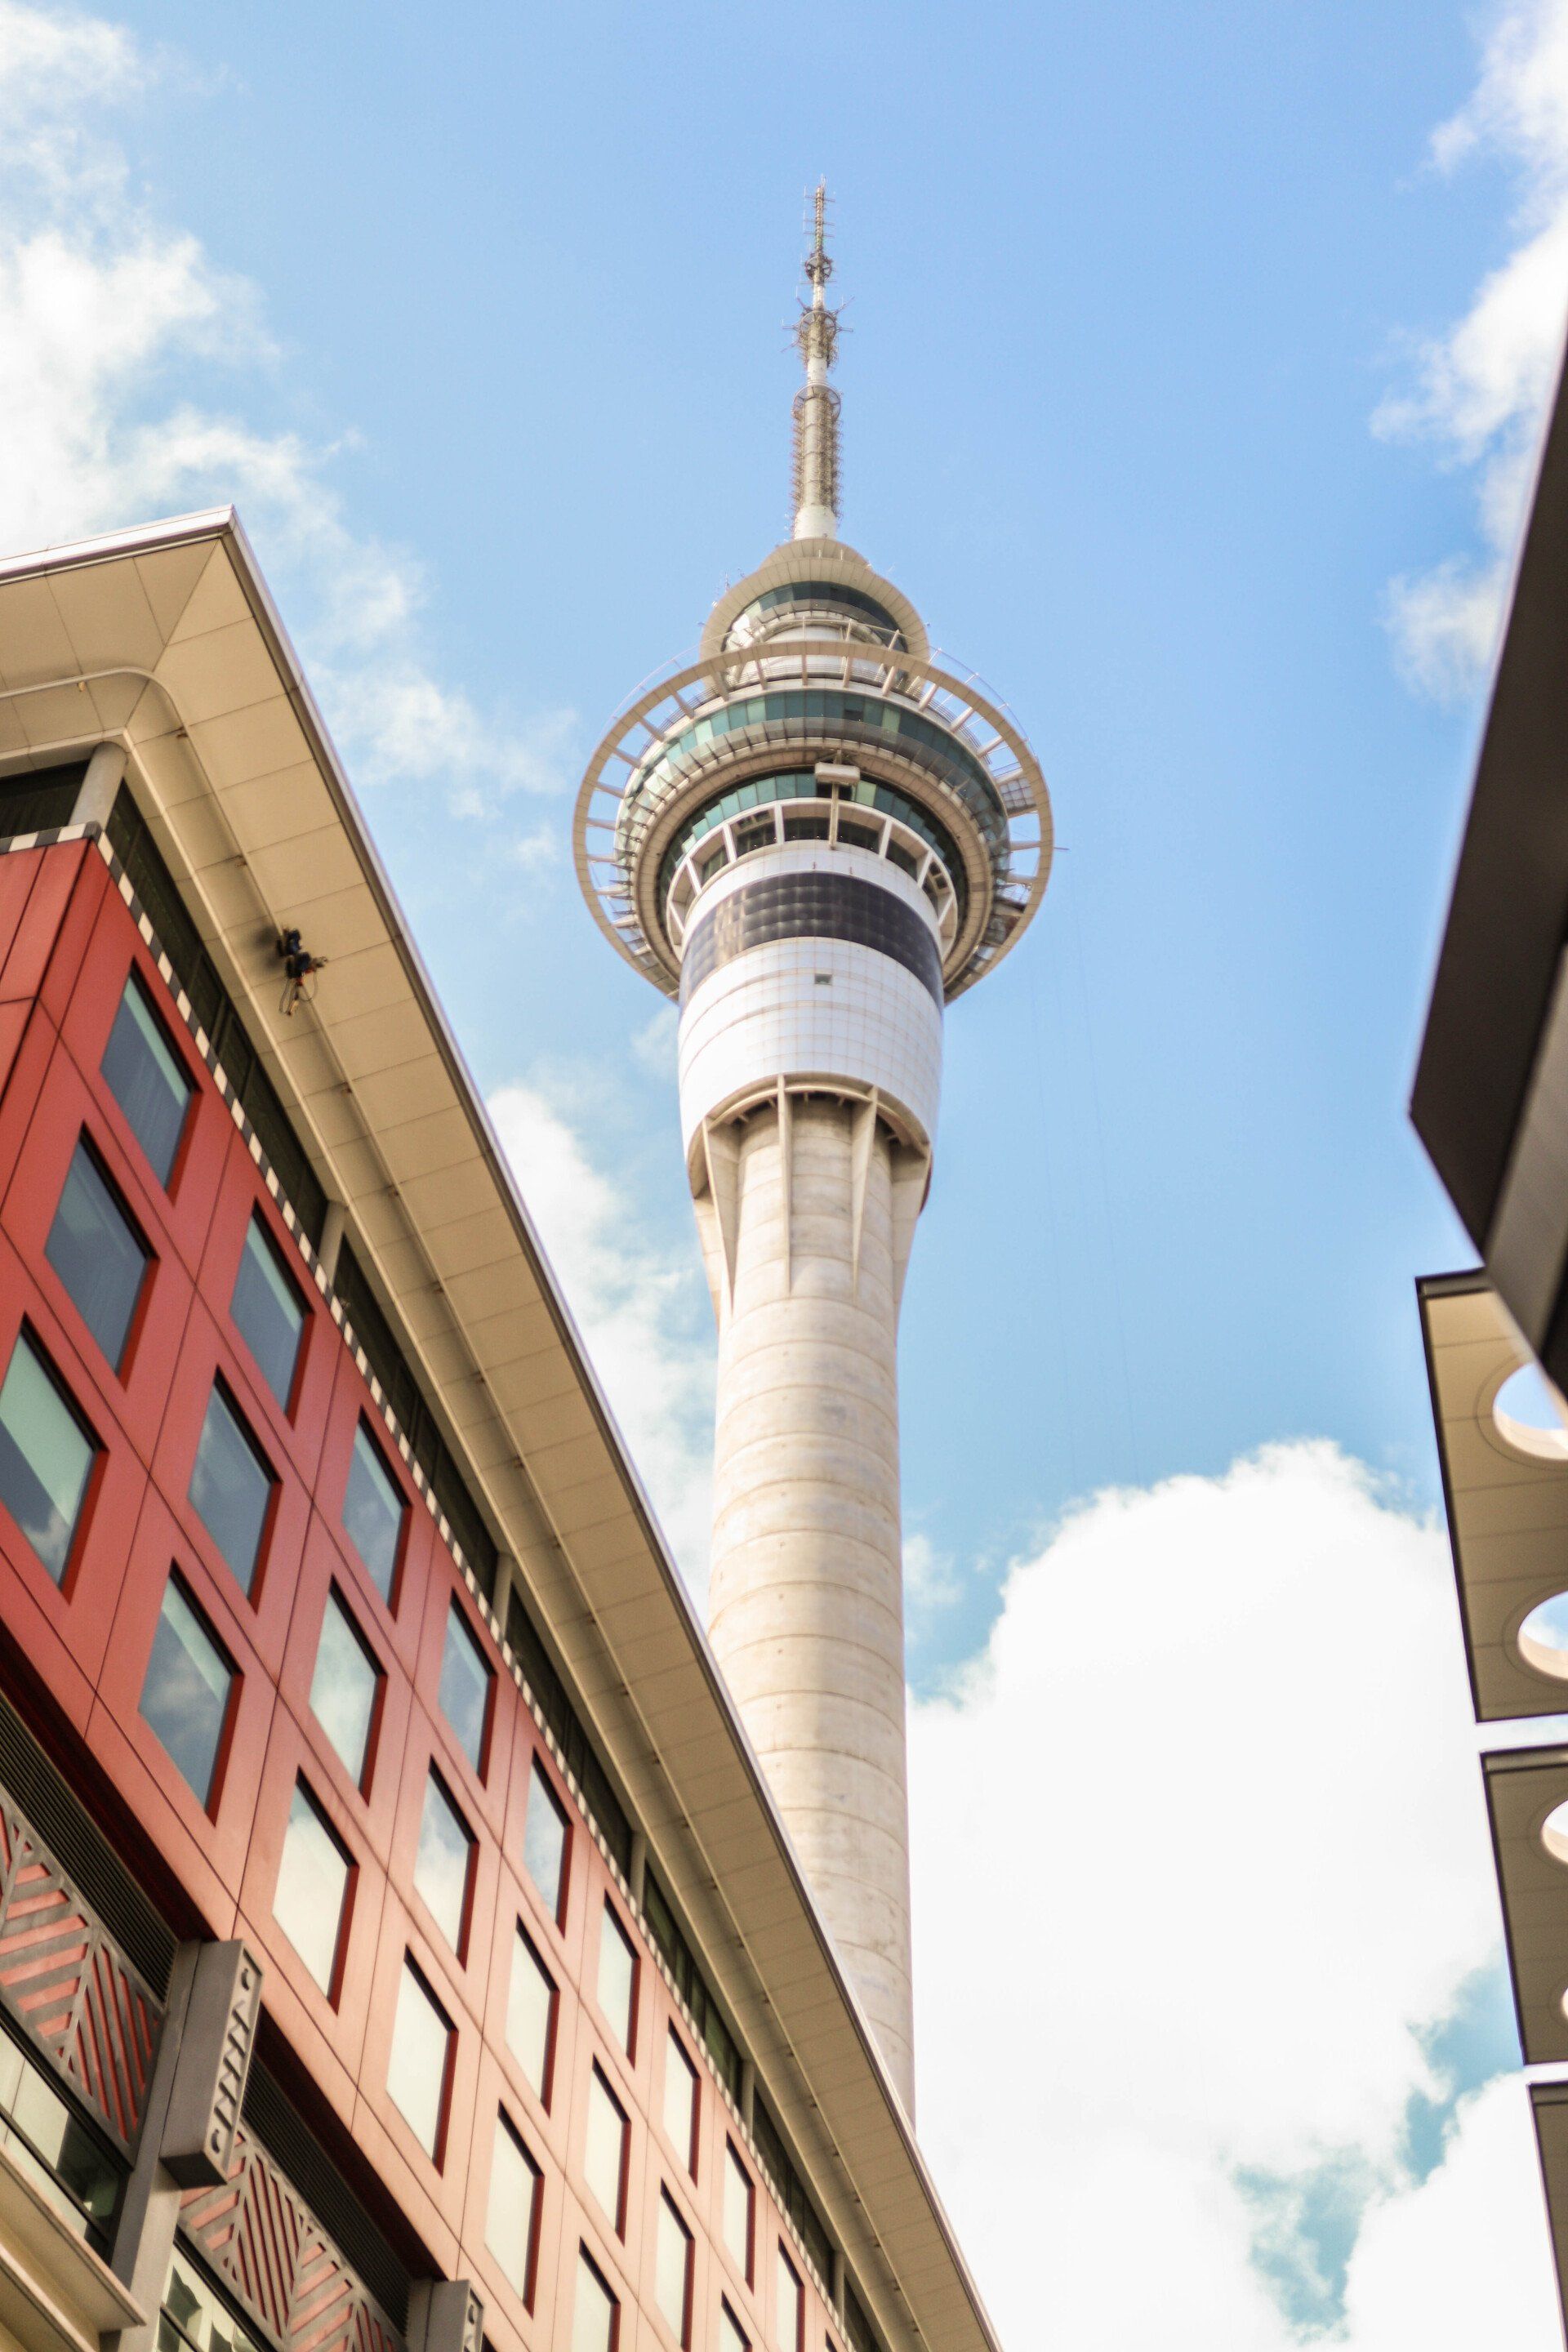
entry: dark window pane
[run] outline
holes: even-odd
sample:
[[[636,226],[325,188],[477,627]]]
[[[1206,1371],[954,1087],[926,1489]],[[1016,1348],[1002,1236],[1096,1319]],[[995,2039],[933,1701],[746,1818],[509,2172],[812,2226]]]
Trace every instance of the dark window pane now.
[[[245,1593],[249,1593],[256,1571],[273,1481],[221,1387],[215,1384],[204,1423],[190,1486],[191,1502]]]
[[[84,1140],[79,1140],[67,1175],[45,1253],[109,1363],[119,1369],[146,1271],[149,1253],[119,1199],[98,1167]]]
[[[352,1868],[351,1861],[301,1782],[296,1783],[286,1829],[274,1905],[276,1920],[323,1991],[331,1995],[344,1906]]]
[[[343,1510],[343,1526],[383,1599],[390,1602],[406,1506],[401,1493],[362,1422],[356,1427]]]
[[[381,1673],[365,1648],[347,1609],[333,1588],[326,1602],[310,1694],[310,1707],[354,1782],[363,1786]]]
[[[208,1804],[236,1675],[232,1664],[177,1577],[172,1573],[166,1585],[142,1696],[141,1711],[202,1804]]]
[[[166,1186],[174,1163],[193,1090],[192,1084],[168,1043],[134,973],[128,981],[102,1060],[101,1073],[160,1182]]]
[[[566,1817],[536,1758],[531,1773],[525,1820],[523,1860],[529,1874],[551,1914],[559,1921],[563,1910],[567,1839]]]
[[[439,1695],[442,1710],[476,1774],[482,1769],[489,1696],[493,1676],[459,1603],[453,1600],[448,1616]]]
[[[286,1412],[289,1406],[305,1318],[305,1310],[258,1217],[254,1214],[247,1230],[231,1302],[231,1315],[272,1392]]]
[[[437,2159],[441,2141],[450,2025],[416,1969],[405,1958],[395,2020],[388,2071],[388,2092],[428,2156]]]
[[[117,2202],[121,2174],[90,2133],[79,2122],[64,2098],[38,2065],[4,2030],[0,2030],[0,2147],[79,2237],[101,2236]]]
[[[415,1867],[415,1885],[453,1950],[461,1956],[465,1937],[469,1874],[474,1844],[473,1837],[437,1775],[432,1772],[427,1781]]]
[[[26,1334],[19,1335],[0,1394],[0,1498],[57,1583],[63,1578],[97,1449],[60,1391]]]

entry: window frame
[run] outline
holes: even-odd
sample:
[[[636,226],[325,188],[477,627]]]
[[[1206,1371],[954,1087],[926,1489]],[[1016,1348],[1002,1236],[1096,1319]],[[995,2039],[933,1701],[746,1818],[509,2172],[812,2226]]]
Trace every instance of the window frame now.
[[[622,1920],[607,1889],[603,1897],[599,1943],[594,1985],[595,2001],[602,2019],[614,2030],[616,2047],[620,2049],[628,2067],[636,2069],[641,1990],[641,1958],[629,1927]],[[605,1938],[607,1930],[617,1937],[629,1960],[631,1971],[625,2043],[616,2030],[616,2021],[604,2006],[602,1997]]]
[[[581,2292],[582,2273],[586,2269],[600,2288],[609,2307],[610,2318],[607,2352],[619,2352],[621,2331],[622,2305],[599,2263],[595,2259],[584,2241],[580,2240],[576,2291]],[[567,2340],[568,2347],[574,2346],[576,2330],[576,2302],[574,2294],[570,2335]]]
[[[326,1808],[302,1770],[296,1770],[279,1847],[279,1869],[274,1882],[271,1916],[311,1980],[334,2010],[339,2007],[346,1960],[346,1953],[359,1878],[359,1864],[353,1852],[332,1822]],[[323,1987],[277,1911],[277,1899],[296,1796],[301,1798],[342,1860],[344,1874],[328,1984]]]
[[[437,2173],[444,2172],[450,2135],[452,2094],[456,2067],[458,2031],[446,2005],[411,1948],[405,1946],[399,1973],[397,1999],[395,2002],[388,2042],[385,2094],[389,2104]],[[440,2084],[437,2092],[437,2127],[434,2149],[426,2149],[415,2125],[391,2090],[391,2074],[396,2042],[397,2019],[405,1980],[412,1980],[446,2028],[446,2043]]]
[[[523,1798],[523,1818],[521,1841],[522,1876],[537,1898],[541,1909],[561,1935],[564,1935],[574,1856],[575,1827],[568,1800],[556,1789],[553,1775],[545,1764],[542,1747],[536,1740],[530,1743],[530,1769]],[[534,1876],[527,1860],[528,1819],[536,1784],[544,1790],[544,1800],[554,1813],[563,1832],[557,1899],[552,1912],[544,1891]]]
[[[745,2190],[746,2212],[744,2260],[741,2260],[729,2238],[723,2193],[721,2198],[720,2240],[730,2259],[736,2263],[748,2290],[755,2293],[756,2209],[756,2182],[731,2136],[725,2133],[725,2186],[733,2173],[742,2183]]]
[[[215,1366],[212,1384],[198,1430],[185,1491],[185,1502],[205,1542],[241,1597],[254,1609],[258,1608],[268,1571],[274,1532],[282,1494],[282,1476],[256,1436],[250,1419],[242,1407],[220,1364]],[[214,1396],[220,1395],[246,1445],[268,1481],[268,1496],[258,1535],[248,1586],[243,1584],[195,1501],[192,1491]]]
[[[436,1932],[439,1948],[449,1950],[459,1968],[468,1966],[475,1907],[480,1840],[464,1808],[458,1801],[434,1756],[429,1759],[425,1772],[410,1884]],[[449,1941],[443,1925],[417,1879],[426,1822],[432,1799],[437,1792],[467,1839],[461,1914],[457,1941]]]
[[[314,1320],[305,1292],[294,1276],[269,1224],[259,1200],[253,1198],[242,1241],[227,1306],[227,1321],[245,1350],[263,1391],[291,1425],[300,1402]],[[235,1313],[235,1299],[245,1270],[252,1233],[259,1234],[261,1248],[271,1256],[274,1265],[299,1308],[300,1319],[297,1334],[287,1399],[279,1397],[249,1338]]]
[[[591,2062],[588,2097],[591,2102],[595,2083],[620,2122],[620,2147],[616,2212],[606,2215],[615,2237],[625,2244],[628,2216],[631,2130],[629,2115],[597,2057]],[[584,2188],[601,2211],[605,2210],[588,2177],[586,2166],[587,2134],[585,2110],[584,2126],[583,2179]]]
[[[680,2326],[673,2331],[680,2352],[690,2352],[694,2313],[695,2261],[695,2235],[666,2183],[661,2182],[655,2219],[654,2307],[659,2318],[668,2327],[670,2324],[658,2298],[659,2232],[668,2213],[683,2240],[684,2269]]]
[[[731,2352],[724,2333],[724,2320],[727,2316],[733,2333],[738,2352],[752,2352],[752,2340],[743,2325],[731,2298],[721,2293],[720,2298],[721,2309],[718,2352]]]
[[[213,1623],[211,1616],[176,1559],[172,1559],[160,1596],[137,1700],[137,1719],[145,1725],[187,1793],[210,1820],[217,1819],[235,1739],[245,1672]],[[185,1604],[207,1635],[217,1654],[229,1664],[229,1686],[214,1755],[207,1794],[204,1800],[187,1779],[144,1707],[147,1677],[167,1594],[172,1586],[178,1586]]]
[[[532,2315],[536,2301],[545,2179],[543,2167],[535,2157],[502,2103],[496,2109],[495,2137],[492,2141],[490,2179],[487,2185],[486,2209],[483,2243],[510,2291],[517,2295],[524,2310]],[[501,2266],[501,2256],[489,2237],[494,2179],[495,2147],[503,2133],[509,2137],[532,2176],[532,2185],[523,2285],[521,2290]]]
[[[388,1675],[368,1636],[363,1633],[356,1614],[337,1577],[329,1577],[306,1703],[310,1717],[342,1772],[363,1798],[369,1799],[387,1701]],[[350,1633],[371,1671],[374,1684],[370,1719],[365,1735],[364,1754],[357,1780],[314,1707],[314,1690],[326,1621],[335,1603]]]
[[[149,1307],[158,1256],[110,1169],[87,1124],[79,1129],[61,1184],[41,1255],[89,1342],[122,1387],[128,1382]],[[79,1153],[85,1156],[142,1255],[142,1269],[118,1357],[110,1359],[50,1253],[49,1246]]]
[[[780,2236],[776,2245],[774,2292],[774,2333],[778,2352],[805,2352],[805,2294],[803,2276],[787,2252],[784,2240]],[[785,2342],[780,2323],[779,2291],[785,2273],[794,2284],[795,2300],[795,2326],[792,2340]]]
[[[437,1689],[437,1705],[440,1718],[458,1753],[481,1787],[487,1785],[492,1757],[498,1701],[498,1676],[456,1588],[451,1591],[442,1642],[441,1663]],[[447,1661],[455,1637],[467,1643],[486,1681],[478,1760],[470,1756],[447,1708],[442,1694],[446,1680]]]
[[[672,2018],[668,2023],[665,2053],[665,2077],[660,2104],[659,2124],[670,2147],[676,2150],[692,2183],[700,2180],[701,2078],[700,2070],[689,2053]],[[688,2147],[682,2149],[668,2130],[668,2085],[672,2063],[683,2066],[691,2084],[691,2117]]]
[[[401,1605],[414,1504],[404,1482],[393,1467],[385,1446],[379,1441],[369,1412],[362,1406],[356,1414],[349,1445],[342,1496],[338,1513],[338,1528],[349,1556],[360,1570],[381,1605],[395,1621]],[[353,1476],[356,1444],[362,1433],[374,1459],[379,1464],[393,1492],[401,1501],[402,1510],[386,1591],[384,1595],[372,1566],[364,1558],[348,1525],[346,1516],[350,1482]]]
[[[32,1320],[24,1314],[0,1380],[0,1390],[4,1389],[19,1349],[26,1343],[42,1374],[89,1447],[89,1458],[74,1521],[58,1577],[27,1536],[25,1528],[0,1495],[0,1507],[15,1526],[24,1549],[32,1556],[65,1600],[71,1598],[106,1470],[109,1450],[77,1402]]]
[[[523,1946],[549,1988],[548,2018],[541,2086],[537,2088],[530,2082],[521,2056],[510,2039],[507,2025],[502,2026],[501,2043],[542,2109],[549,2115],[552,2105],[561,2009],[561,1986],[555,1974],[551,1969],[520,1916],[515,1921],[507,1991],[508,2024],[510,2021],[511,1989],[518,1962],[518,1945]]]
[[[154,1182],[172,1203],[176,1198],[189,1154],[201,1090],[200,1079],[193,1071],[186,1053],[181,1049],[167,1021],[163,1018],[140,967],[139,959],[132,957],[94,1074]],[[140,993],[145,1012],[187,1085],[185,1108],[166,1178],[160,1176],[117,1093],[104,1073],[103,1066],[127,992],[134,987]]]

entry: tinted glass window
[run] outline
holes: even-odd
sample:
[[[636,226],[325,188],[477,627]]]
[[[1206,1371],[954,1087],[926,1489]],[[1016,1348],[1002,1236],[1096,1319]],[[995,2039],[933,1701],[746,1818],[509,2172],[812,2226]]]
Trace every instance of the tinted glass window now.
[[[557,1989],[528,1938],[520,1928],[514,1943],[506,2032],[508,2042],[530,2084],[543,2104],[547,2104]]]
[[[405,1958],[394,2024],[388,2074],[388,2092],[426,2153],[438,2161],[444,2119],[447,2070],[451,2031],[448,2021],[412,1962]]]
[[[174,1167],[193,1091],[191,1081],[168,1043],[134,973],[129,978],[101,1063],[101,1074],[161,1184],[167,1185]]]
[[[607,1900],[602,1913],[597,1981],[597,1996],[600,2008],[620,2043],[629,2056],[632,2049],[635,2009],[636,1961],[630,1944]]]
[[[334,1587],[330,1590],[324,1613],[310,1694],[310,1707],[353,1780],[361,1786],[364,1783],[382,1674],[363,1644],[354,1622]]]
[[[800,2280],[781,2245],[777,2251],[776,2319],[775,2334],[780,2352],[799,2352],[803,2340],[803,2298]]]
[[[321,1988],[329,1996],[332,1993],[344,1907],[352,1870],[351,1860],[301,1783],[296,1783],[285,1834],[273,1916]]]
[[[596,2066],[591,2072],[584,2155],[584,2179],[616,2233],[623,2230],[627,2125],[626,2116]]]
[[[684,2347],[689,2341],[689,2293],[692,2240],[667,2194],[661,2194],[658,2211],[656,2252],[656,2297],[660,2314],[676,2340]]]
[[[664,2123],[666,2133],[694,2177],[697,2166],[698,2075],[673,2028],[669,2029],[667,2042],[664,2094]]]
[[[619,2305],[584,2252],[580,2253],[576,2294],[574,2310],[571,2352],[615,2352]]]
[[[454,1599],[448,1614],[440,1686],[440,1701],[444,1714],[476,1774],[482,1769],[491,1685],[494,1678],[460,1605]]]
[[[427,1779],[415,1869],[415,1885],[447,1942],[460,1957],[465,1944],[469,1877],[474,1846],[473,1837],[438,1776],[433,1770]]]
[[[231,1302],[231,1316],[276,1399],[286,1412],[289,1403],[306,1311],[258,1216],[253,1214],[247,1234]]]
[[[531,2305],[533,2261],[542,2173],[503,2116],[498,2115],[492,2157],[486,2234],[487,2242],[525,2307]]]
[[[73,1155],[46,1247],[46,1255],[104,1356],[119,1370],[146,1273],[150,1253],[124,1207],[81,1139]]]
[[[343,1526],[383,1599],[390,1603],[405,1509],[403,1496],[362,1422],[356,1428],[343,1510]]]
[[[57,1584],[64,1576],[97,1448],[70,1407],[25,1331],[18,1338],[0,1394],[0,1497]]]
[[[192,2352],[264,2352],[268,2340],[241,2324],[207,2282],[177,2249],[170,2265],[156,2341],[158,2352],[180,2352],[183,2345]]]
[[[189,1491],[191,1502],[245,1593],[249,1594],[260,1552],[273,1483],[238,1414],[220,1385],[215,1383],[200,1438]]]
[[[524,1863],[530,1875],[551,1914],[559,1921],[564,1906],[567,1824],[565,1814],[535,1757],[529,1790],[524,1831]]]
[[[42,2071],[10,2035],[0,2029],[0,2147],[51,2206],[62,2215],[76,2234],[84,2237],[100,2234],[113,2217],[121,2175]]]
[[[723,2200],[723,2236],[727,2250],[749,2284],[752,2277],[752,2189],[751,2179],[731,2144],[727,2141]]]
[[[237,1675],[230,1659],[177,1576],[172,1573],[166,1585],[142,1696],[141,1711],[202,1805],[208,1805]]]

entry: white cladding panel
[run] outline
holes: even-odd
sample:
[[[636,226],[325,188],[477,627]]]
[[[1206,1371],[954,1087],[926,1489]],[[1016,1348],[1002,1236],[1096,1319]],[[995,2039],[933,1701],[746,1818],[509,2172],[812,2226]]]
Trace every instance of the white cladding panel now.
[[[922,982],[894,959],[857,942],[806,938],[784,940],[747,950],[710,974],[681,1010],[679,1066],[683,1147],[688,1150],[703,1118],[742,1091],[778,1079],[821,1078],[880,1088],[911,1118],[927,1145],[934,1142],[940,1096],[942,1024],[941,1009]]]

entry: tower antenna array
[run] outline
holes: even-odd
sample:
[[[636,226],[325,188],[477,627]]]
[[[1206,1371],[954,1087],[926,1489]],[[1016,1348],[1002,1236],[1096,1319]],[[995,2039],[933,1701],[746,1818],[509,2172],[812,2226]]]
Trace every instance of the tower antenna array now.
[[[801,304],[795,336],[805,364],[805,381],[794,401],[794,539],[836,538],[838,527],[840,394],[826,381],[836,357],[840,314],[826,303],[826,287],[835,267],[826,246],[826,183],[819,182],[814,194],[814,236],[804,270],[812,289],[809,300]]]

